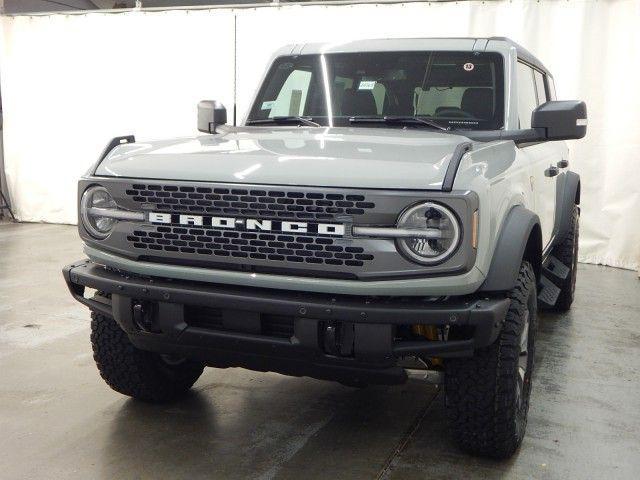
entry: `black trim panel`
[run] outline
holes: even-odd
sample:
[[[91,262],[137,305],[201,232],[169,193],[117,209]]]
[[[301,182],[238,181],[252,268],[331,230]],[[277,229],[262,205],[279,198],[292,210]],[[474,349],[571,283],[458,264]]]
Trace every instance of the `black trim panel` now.
[[[503,223],[499,237],[494,250],[489,271],[485,281],[479,291],[507,291],[513,288],[516,283],[520,267],[525,251],[529,237],[536,225],[540,225],[539,217],[533,212],[519,205],[512,208]]]
[[[565,178],[563,184],[562,192],[561,196],[557,195],[557,201],[555,214],[556,222],[554,233],[554,240],[561,240],[564,236],[571,228],[572,224],[573,206],[579,204],[580,176],[574,172],[568,171],[564,174]]]
[[[453,153],[443,180],[442,187],[442,192],[451,192],[460,163],[464,154],[471,150],[472,146],[472,142],[462,142],[456,146]]]
[[[116,147],[122,144],[131,143],[135,143],[135,135],[128,135],[126,136],[120,136],[112,138],[105,148],[103,150],[94,166],[92,167],[91,172],[94,175],[98,167],[110,152]]]

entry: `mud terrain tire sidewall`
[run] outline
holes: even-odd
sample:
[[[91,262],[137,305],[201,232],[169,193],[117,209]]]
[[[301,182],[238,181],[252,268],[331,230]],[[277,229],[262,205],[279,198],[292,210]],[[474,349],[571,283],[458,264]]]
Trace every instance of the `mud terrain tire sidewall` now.
[[[205,366],[201,363],[186,360],[176,364],[165,362],[159,354],[140,350],[131,343],[125,333],[114,320],[92,311],[91,332],[91,340],[93,351],[93,356],[101,376],[112,389],[118,392],[140,400],[157,403],[172,400],[186,393],[200,376]]]
[[[446,362],[445,397],[447,415],[455,442],[466,452],[478,455],[501,459],[510,457],[521,444],[525,432],[535,352],[535,339],[537,327],[537,309],[536,278],[531,264],[525,261],[521,265],[516,285],[507,295],[511,302],[501,331],[497,340],[490,346],[477,350],[472,358],[451,359]],[[527,335],[524,382],[520,381],[519,362],[521,355],[521,338],[528,321]]]

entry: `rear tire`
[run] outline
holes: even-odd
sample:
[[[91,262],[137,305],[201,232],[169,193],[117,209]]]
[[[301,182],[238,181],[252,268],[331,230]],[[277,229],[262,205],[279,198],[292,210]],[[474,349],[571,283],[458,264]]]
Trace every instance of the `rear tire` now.
[[[500,459],[508,458],[517,450],[524,436],[531,389],[531,375],[534,367],[535,339],[537,327],[537,308],[536,279],[532,265],[524,260],[521,265],[516,285],[508,294],[511,301],[502,329],[496,341],[490,346],[477,350],[474,357],[448,360],[445,365],[446,411],[455,441],[461,449],[468,453]]]
[[[560,312],[565,312],[570,309],[574,299],[575,288],[577,275],[578,244],[579,236],[579,211],[578,206],[574,204],[573,207],[571,228],[561,242],[554,248],[553,255],[571,270],[563,283],[557,286],[562,288],[553,310]]]
[[[94,360],[103,379],[115,391],[143,401],[158,403],[172,400],[186,393],[200,376],[204,368],[202,363],[187,360],[171,361],[158,354],[138,349],[130,342],[126,334],[113,319],[92,311],[91,338]]]

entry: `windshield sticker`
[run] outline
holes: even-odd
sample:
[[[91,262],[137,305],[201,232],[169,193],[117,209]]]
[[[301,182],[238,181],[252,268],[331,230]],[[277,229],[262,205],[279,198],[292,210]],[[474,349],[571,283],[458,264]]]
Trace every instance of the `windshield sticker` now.
[[[266,101],[262,103],[261,109],[264,110],[270,110],[272,109],[275,102],[276,101]]]
[[[373,90],[376,84],[375,80],[363,80],[359,82],[358,90]]]
[[[464,70],[468,72],[473,71],[475,66],[473,65],[475,64],[471,63],[468,62],[463,65]]]

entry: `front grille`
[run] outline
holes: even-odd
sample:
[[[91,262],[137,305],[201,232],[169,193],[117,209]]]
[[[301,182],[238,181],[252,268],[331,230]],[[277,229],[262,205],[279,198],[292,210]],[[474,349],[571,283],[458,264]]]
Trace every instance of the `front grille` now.
[[[333,219],[339,215],[360,216],[376,207],[375,202],[367,201],[366,196],[359,194],[325,193],[270,189],[219,188],[211,187],[148,184],[134,184],[125,190],[125,194],[135,202],[146,204],[154,204],[159,211],[177,213],[227,214],[234,215],[259,216],[263,218],[284,218],[322,220]]]
[[[198,258],[211,258],[219,260],[227,258],[263,260],[279,262],[288,262],[300,264],[321,264],[335,266],[361,267],[375,258],[372,254],[365,252],[363,247],[338,245],[336,239],[306,235],[241,232],[207,227],[155,226],[150,230],[135,230],[127,237],[127,241],[136,249],[149,251],[149,253],[160,252],[191,254]]]
[[[426,267],[410,261],[400,254],[393,239],[368,236],[353,236],[351,226],[393,227],[399,214],[412,205],[428,199],[448,205],[460,215],[461,224],[469,224],[472,213],[478,208],[477,196],[470,192],[456,193],[415,190],[288,185],[224,183],[214,182],[98,177],[81,181],[80,192],[94,183],[102,185],[110,192],[118,206],[124,210],[146,213],[144,220],[118,221],[110,237],[96,242],[81,226],[81,235],[89,245],[144,262],[243,273],[234,278],[247,278],[248,273],[297,277],[355,280],[376,280],[448,273],[469,268],[475,258],[466,235],[463,239],[464,244],[453,257],[440,267]],[[322,223],[343,225],[344,235],[317,234]],[[307,231],[282,231],[292,229],[282,223],[286,221],[307,222]],[[257,221],[271,220],[273,229],[269,230],[247,225],[249,219]],[[233,225],[223,228],[211,217],[227,217],[235,219]],[[188,226],[180,214],[202,216],[202,226],[199,219],[191,219]],[[150,213],[165,213],[171,216],[153,217]]]

